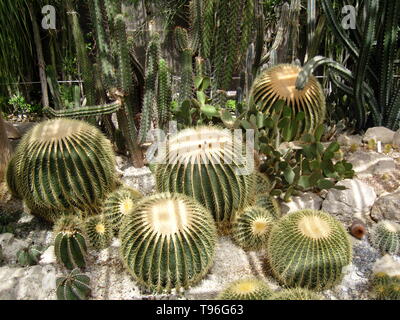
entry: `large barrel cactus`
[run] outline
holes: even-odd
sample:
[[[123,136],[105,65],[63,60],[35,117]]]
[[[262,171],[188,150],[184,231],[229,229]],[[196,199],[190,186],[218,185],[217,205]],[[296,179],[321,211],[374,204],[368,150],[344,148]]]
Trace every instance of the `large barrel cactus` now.
[[[308,290],[303,288],[293,288],[289,289],[285,289],[275,293],[267,300],[324,300],[323,296],[313,291]]]
[[[269,263],[272,271],[276,278],[285,285],[291,287],[301,287],[310,289],[321,290],[327,289],[338,283],[342,277],[342,269],[350,263],[352,258],[352,249],[348,234],[340,222],[327,213],[315,210],[301,210],[285,216],[278,221],[272,229],[269,239],[267,253]]]
[[[201,280],[208,271],[213,262],[216,240],[216,229],[211,214],[193,199],[184,195],[178,194],[163,193],[146,197],[139,201],[131,213],[123,217],[120,233],[121,246],[120,253],[125,266],[140,284],[156,292],[169,292],[173,289],[187,288]]]
[[[184,129],[168,140],[166,153],[166,163],[158,166],[156,170],[156,177],[158,192],[176,192],[185,194],[193,197],[210,210],[220,230],[225,231],[229,229],[234,218],[236,211],[245,207],[250,200],[250,196],[254,189],[254,175],[246,170],[246,162],[242,152],[242,143],[234,139],[232,133],[228,130],[212,127],[203,126],[203,127]]]
[[[305,117],[299,125],[298,136],[304,133],[312,133],[318,125],[322,124],[325,118],[326,112],[326,105],[324,93],[322,87],[316,78],[311,75],[302,90],[296,89],[296,80],[302,68],[296,65],[284,64],[279,64],[266,70],[259,75],[254,82],[251,95],[261,112],[269,114],[271,109],[278,100],[283,100],[291,108],[293,117],[300,111],[304,112]]]
[[[114,188],[115,180],[115,158],[111,144],[97,128],[82,121],[66,119],[44,121],[32,128],[21,140],[13,160],[10,174],[14,175],[14,182],[10,177],[8,180],[14,193],[20,195],[26,202],[37,208],[63,210],[77,208],[84,210],[88,207],[97,206],[104,197]]]

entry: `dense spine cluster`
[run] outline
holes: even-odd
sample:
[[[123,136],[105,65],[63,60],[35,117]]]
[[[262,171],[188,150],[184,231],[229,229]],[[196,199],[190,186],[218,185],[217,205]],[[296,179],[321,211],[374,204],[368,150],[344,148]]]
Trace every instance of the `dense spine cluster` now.
[[[372,245],[384,253],[395,254],[400,254],[400,224],[388,220],[384,220],[376,224],[373,229],[371,233],[371,241]]]
[[[218,300],[268,300],[272,294],[272,290],[268,286],[266,283],[256,278],[247,278],[249,279],[244,279],[233,282],[226,287],[217,297]]]
[[[87,239],[91,247],[98,249],[102,249],[107,248],[110,244],[112,240],[113,236],[113,229],[109,221],[102,215],[95,215],[97,216],[88,217],[84,222],[84,228]]]
[[[323,297],[319,294],[309,290],[302,288],[294,288],[290,289],[285,289],[277,292],[272,295],[268,300],[323,300]]]

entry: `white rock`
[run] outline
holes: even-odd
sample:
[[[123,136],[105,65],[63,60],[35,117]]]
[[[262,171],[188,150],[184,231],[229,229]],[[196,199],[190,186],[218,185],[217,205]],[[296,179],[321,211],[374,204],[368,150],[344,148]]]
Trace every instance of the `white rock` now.
[[[152,193],[155,187],[155,179],[152,173],[148,167],[136,168],[132,166],[125,169],[123,173],[122,181],[126,184],[131,187],[139,190],[146,195]]]
[[[15,263],[16,261],[16,255],[19,250],[28,247],[29,243],[23,240],[17,239],[15,238],[13,234],[9,233],[3,233],[5,234],[0,234],[0,245],[3,249],[3,259],[7,262],[11,263]]]
[[[338,136],[337,141],[340,145],[345,146],[349,146],[353,145],[353,144],[358,146],[362,145],[362,139],[361,135],[350,135],[342,134]]]
[[[397,131],[396,131],[393,137],[392,145],[399,147],[400,147],[400,129]]]
[[[371,223],[369,215],[371,209],[377,197],[374,189],[358,179],[347,179],[337,183],[338,186],[344,186],[348,189],[344,190],[330,189],[325,199],[322,204],[322,210],[334,215],[337,219],[343,222],[347,227],[351,225],[354,219],[357,218],[367,223]]]
[[[32,222],[32,221],[34,218],[34,216],[28,213],[24,212],[23,212],[19,220],[18,219],[18,224],[23,224]]]
[[[305,193],[300,196],[293,196],[290,202],[282,202],[281,207],[282,205],[282,213],[285,214],[297,211],[303,209],[307,209],[320,210],[323,200],[322,198],[315,194],[310,192],[306,192],[308,193]]]
[[[49,246],[43,253],[41,256],[39,263],[41,265],[54,264],[57,262],[56,259],[54,248],[54,246]]]
[[[389,275],[390,276],[396,276],[400,275],[400,259],[396,259],[396,258],[388,254],[386,254],[381,258],[377,260],[373,266],[373,273],[376,273],[383,272]]]
[[[353,164],[353,170],[359,175],[363,175],[382,174],[392,172],[396,167],[394,159],[381,153],[360,151],[356,151],[350,155],[347,159],[347,161]]]
[[[371,212],[371,216],[373,220],[378,221],[385,219],[392,220],[400,223],[400,191],[394,193],[382,196],[376,200],[372,208]]]
[[[387,128],[383,127],[374,127],[368,129],[363,138],[363,142],[367,142],[373,138],[376,142],[380,141],[384,144],[391,144],[393,141],[393,139],[395,132]]]

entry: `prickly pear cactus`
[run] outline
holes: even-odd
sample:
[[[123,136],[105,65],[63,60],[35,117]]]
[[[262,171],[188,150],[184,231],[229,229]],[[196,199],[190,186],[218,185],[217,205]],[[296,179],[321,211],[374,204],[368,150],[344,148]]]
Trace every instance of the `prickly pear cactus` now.
[[[400,224],[387,220],[383,220],[374,226],[370,236],[371,244],[378,249],[383,253],[396,254],[400,254]]]
[[[85,259],[87,252],[87,246],[85,236],[82,227],[82,220],[72,215],[59,218],[54,227],[53,234],[55,238],[54,243],[54,249],[57,260],[63,264],[67,269],[82,268],[86,266]]]
[[[279,281],[285,285],[291,287],[301,287],[309,289],[322,290],[330,288],[342,280],[342,269],[350,263],[352,258],[352,249],[348,234],[341,223],[326,212],[314,210],[301,210],[285,216],[278,221],[272,229],[268,243],[267,256],[272,272]]]
[[[269,300],[324,300],[322,296],[319,294],[309,290],[302,288],[294,288],[290,289],[285,289],[275,293],[271,296]]]
[[[79,269],[74,269],[69,275],[64,277],[60,277],[56,279],[56,294],[58,300],[86,300],[91,293],[91,289],[89,285],[90,283],[90,278],[86,275],[81,273]]]
[[[155,172],[158,192],[176,192],[185,194],[193,197],[210,210],[220,231],[229,231],[237,211],[245,207],[251,199],[254,188],[254,176],[252,170],[246,166],[246,160],[242,153],[242,143],[235,139],[230,131],[214,127],[201,126],[201,127],[184,129],[167,141],[166,163],[158,166]]]
[[[268,300],[271,295],[272,295],[272,291],[265,282],[261,281],[256,278],[249,278],[236,281],[230,284],[218,295],[217,299],[220,300]]]
[[[173,289],[187,288],[199,282],[207,273],[213,262],[216,240],[216,229],[211,214],[202,206],[190,197],[180,194],[162,193],[143,198],[130,213],[124,216],[119,236],[121,241],[121,247],[120,251],[122,260],[125,266],[133,276],[140,284],[153,291],[160,293],[164,291],[169,292]]]
[[[84,222],[84,229],[90,246],[96,249],[102,249],[107,248],[110,244],[112,240],[113,236],[113,229],[109,221],[102,215],[98,215],[86,218]]]

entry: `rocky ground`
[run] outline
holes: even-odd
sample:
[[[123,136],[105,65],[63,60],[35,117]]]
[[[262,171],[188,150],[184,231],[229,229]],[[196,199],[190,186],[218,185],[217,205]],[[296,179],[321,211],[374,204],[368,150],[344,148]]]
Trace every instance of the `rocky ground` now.
[[[379,220],[386,219],[400,222],[400,152],[395,148],[390,150],[387,154],[368,149],[365,142],[374,139],[385,144],[400,145],[400,135],[379,128],[373,132],[367,132],[365,136],[341,136],[337,139],[341,144],[347,160],[352,162],[357,173],[356,179],[340,181],[340,185],[346,186],[346,190],[332,190],[318,194],[308,193],[293,198],[291,202],[282,204],[283,213],[288,214],[301,208],[321,209],[330,213],[349,227],[355,218],[361,219],[369,228]],[[0,243],[3,253],[0,257],[0,299],[55,299],[55,281],[58,276],[64,275],[68,272],[55,261],[52,240],[51,226],[26,212],[21,202],[10,198],[3,183],[0,187],[0,215],[7,215],[12,233],[0,233]],[[231,281],[251,276],[255,276],[265,279],[273,289],[279,290],[279,286],[269,274],[265,254],[261,252],[246,252],[232,242],[229,237],[221,237],[218,243],[214,265],[207,276],[196,286],[186,291],[169,295],[156,296],[137,285],[123,267],[119,259],[119,241],[115,239],[110,247],[99,252],[90,251],[89,260],[85,272],[91,279],[92,294],[91,299],[212,299]],[[343,281],[333,289],[324,291],[323,295],[329,300],[360,300],[373,298],[369,293],[369,281],[373,271],[383,267],[400,271],[400,257],[383,256],[371,246],[367,235],[362,241],[351,237],[353,244],[353,263],[345,268]],[[122,180],[127,184],[149,195],[154,189],[154,178],[148,168],[136,169],[127,165],[126,159],[118,157],[117,168]],[[44,250],[39,265],[22,268],[16,263],[16,252],[32,243],[43,246]]]

